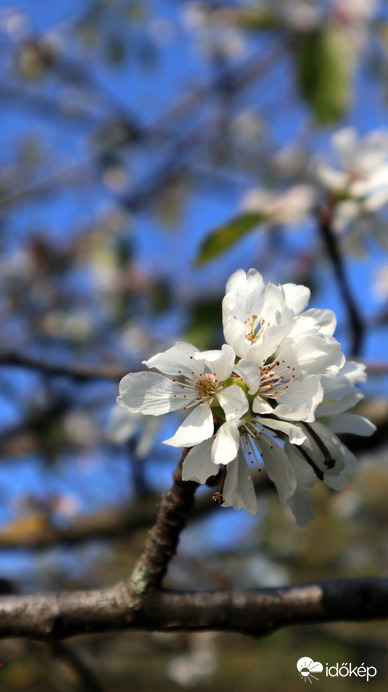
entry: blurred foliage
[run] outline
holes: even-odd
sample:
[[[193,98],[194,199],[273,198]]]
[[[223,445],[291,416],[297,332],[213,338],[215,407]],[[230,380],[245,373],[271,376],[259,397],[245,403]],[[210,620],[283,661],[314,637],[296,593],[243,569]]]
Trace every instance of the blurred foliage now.
[[[201,265],[216,257],[232,247],[251,230],[259,226],[264,220],[263,214],[257,213],[246,213],[233,219],[210,232],[205,238],[201,245],[198,256],[196,261],[197,265]]]
[[[297,72],[301,93],[306,99],[312,108],[318,122],[322,124],[327,124],[335,122],[341,119],[349,108],[352,96],[352,85],[354,61],[348,38],[339,26],[328,26],[316,28],[299,36],[296,44]]]

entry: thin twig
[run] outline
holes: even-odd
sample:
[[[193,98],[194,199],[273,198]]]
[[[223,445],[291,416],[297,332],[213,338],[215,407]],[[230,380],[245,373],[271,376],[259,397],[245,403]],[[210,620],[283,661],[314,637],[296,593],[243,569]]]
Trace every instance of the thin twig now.
[[[93,365],[72,363],[68,364],[62,363],[54,363],[38,357],[12,351],[2,352],[0,354],[0,366],[5,365],[8,367],[21,367],[26,369],[39,371],[47,375],[56,376],[65,376],[77,381],[99,380],[120,380],[126,374],[132,370],[128,367],[111,365]]]
[[[350,352],[352,356],[357,356],[361,353],[363,341],[365,333],[365,327],[357,304],[351,291],[347,277],[342,253],[336,236],[332,226],[335,207],[335,200],[329,198],[325,207],[320,210],[318,214],[319,226],[320,232],[325,244],[328,255],[332,264],[337,283],[348,315],[351,333],[351,343]]]

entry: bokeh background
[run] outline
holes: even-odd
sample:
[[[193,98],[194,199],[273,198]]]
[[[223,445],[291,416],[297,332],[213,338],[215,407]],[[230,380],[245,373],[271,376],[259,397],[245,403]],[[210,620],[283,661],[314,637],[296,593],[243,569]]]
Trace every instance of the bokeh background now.
[[[266,281],[304,283],[312,290],[311,306],[334,309],[339,317],[336,335],[350,356],[355,335],[316,216],[325,194],[315,180],[316,161],[335,162],[331,136],[340,128],[351,125],[362,136],[385,126],[388,109],[388,4],[372,0],[165,1],[109,0],[0,2],[0,592],[15,593],[109,586],[126,577],[140,552],[162,491],[168,486],[180,452],[161,444],[177,428],[178,416],[160,420],[119,415],[114,406],[120,374],[140,368],[142,360],[183,338],[204,349],[221,346],[221,302],[227,277],[239,267],[259,269]],[[257,471],[259,516],[213,506],[206,488],[199,491],[197,508],[169,571],[167,585],[176,588],[251,588],[346,576],[384,576],[388,561],[387,374],[388,276],[387,243],[377,241],[369,217],[356,243],[352,226],[337,236],[347,282],[362,327],[360,357],[367,363],[369,375],[360,409],[379,426],[373,439],[349,441],[359,458],[359,468],[350,485],[338,494],[318,485],[314,491],[315,523],[307,529],[296,528],[292,515]],[[386,689],[388,673],[388,630],[385,622],[286,629],[261,641],[237,635],[125,633],[81,638],[52,646],[18,640],[0,641],[0,688],[9,691],[191,689],[298,690],[304,685],[295,668],[301,655],[324,662],[375,665],[379,675],[369,683],[378,692]],[[321,680],[330,691],[354,689],[354,679]],[[261,211],[253,218],[246,213],[261,199]],[[378,220],[385,233],[384,209]]]

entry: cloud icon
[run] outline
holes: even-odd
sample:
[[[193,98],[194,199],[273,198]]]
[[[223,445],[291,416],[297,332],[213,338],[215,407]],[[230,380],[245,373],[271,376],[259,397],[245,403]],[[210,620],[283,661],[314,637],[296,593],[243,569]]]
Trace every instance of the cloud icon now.
[[[314,662],[311,658],[307,657],[303,657],[298,660],[296,665],[298,670],[304,678],[313,673],[319,673],[323,672],[323,667],[322,663],[318,662]]]

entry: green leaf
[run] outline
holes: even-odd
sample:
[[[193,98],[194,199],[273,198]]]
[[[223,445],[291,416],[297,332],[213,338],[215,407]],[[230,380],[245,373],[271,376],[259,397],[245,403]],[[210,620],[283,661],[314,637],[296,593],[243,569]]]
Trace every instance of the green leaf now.
[[[202,243],[196,261],[196,265],[201,265],[216,257],[224,252],[237,243],[241,238],[258,225],[265,221],[265,216],[261,213],[258,212],[254,213],[245,213],[212,230],[205,238]]]
[[[300,35],[298,40],[296,53],[297,65],[297,74],[301,92],[312,108],[318,122],[322,124],[329,124],[337,121],[345,114],[351,103],[354,66],[354,55],[347,35],[340,26],[326,25]]]

